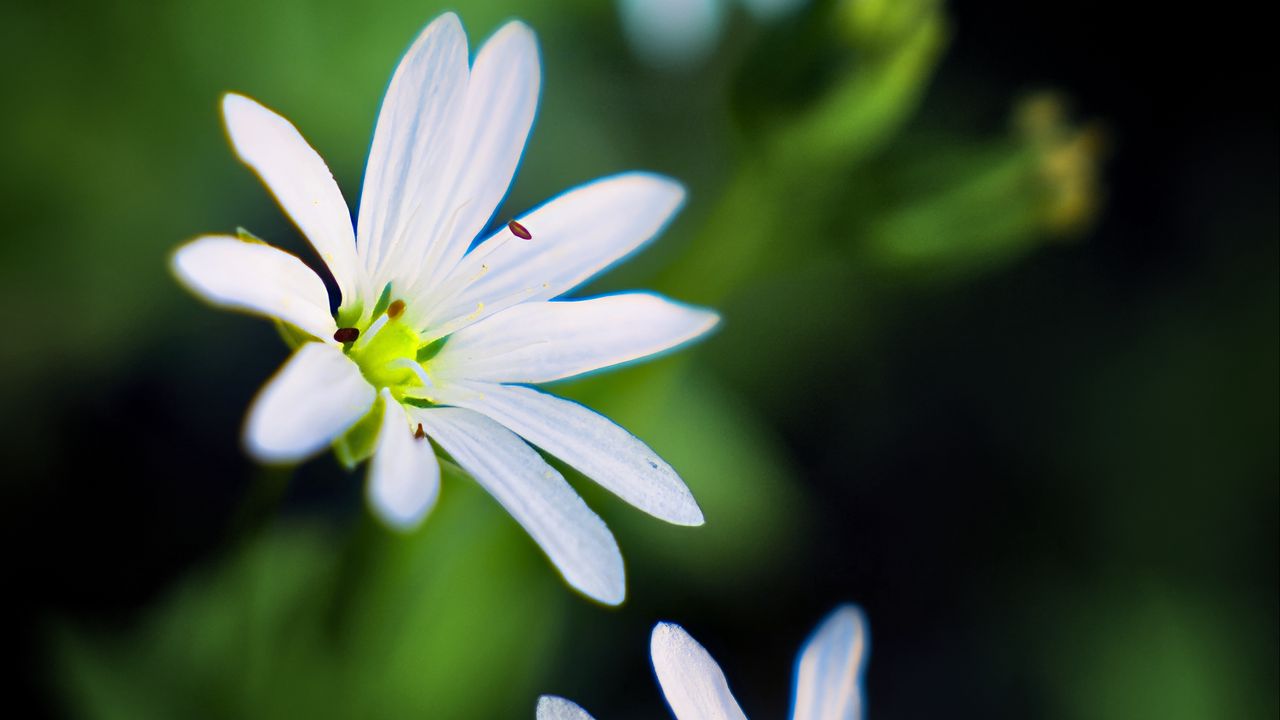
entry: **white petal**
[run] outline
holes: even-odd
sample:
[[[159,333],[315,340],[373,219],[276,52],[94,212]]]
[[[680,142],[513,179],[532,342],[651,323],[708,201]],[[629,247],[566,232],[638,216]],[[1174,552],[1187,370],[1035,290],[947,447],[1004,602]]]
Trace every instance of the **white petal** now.
[[[181,282],[193,292],[217,306],[248,311],[288,322],[322,340],[331,341],[336,328],[323,281],[297,257],[265,244],[249,242],[226,236],[202,236],[178,248],[171,260],[171,268]]]
[[[650,240],[665,226],[683,201],[685,191],[676,181],[653,174],[633,172],[601,179],[565,193],[518,219],[533,237],[524,241],[505,228],[467,254],[424,302],[427,339],[441,337],[520,302],[551,299],[571,290]]]
[[[392,398],[389,390],[382,389],[384,411],[376,451],[370,462],[367,487],[368,501],[380,518],[396,530],[411,530],[420,524],[437,499],[440,483],[440,468],[430,442],[423,438],[415,438],[410,418],[402,406]]]
[[[432,363],[433,371],[442,377],[500,382],[541,383],[562,379],[660,353],[701,336],[720,320],[715,312],[676,303],[650,293],[627,293],[584,300],[524,303],[507,309],[452,334]]]
[[[359,368],[336,347],[319,343],[306,343],[294,354],[260,392],[250,409],[245,430],[245,442],[252,455],[265,462],[287,462],[300,460],[322,449],[364,415],[374,403],[376,392],[360,373]]]
[[[412,409],[411,414],[456,462],[492,494],[525,529],[548,556],[570,585],[598,601],[612,605],[621,603],[625,595],[625,582],[622,558],[613,537],[601,519],[591,511],[568,483],[530,447],[508,430],[480,414],[460,408],[435,408],[423,410]]]
[[[656,675],[668,703],[678,720],[746,720],[731,692],[721,669],[704,648],[679,626],[671,623],[659,623],[654,628],[651,638],[651,656]]]
[[[703,523],[703,515],[687,487],[672,468],[651,449],[617,424],[579,404],[521,386],[506,386],[487,383],[467,383],[460,386],[463,392],[451,391],[448,385],[440,389],[440,400],[484,414],[565,462],[634,506],[658,518],[680,525],[699,525]]]
[[[226,94],[222,105],[227,131],[238,156],[258,174],[288,215],[316,249],[334,277],[345,305],[354,300],[359,289],[361,275],[357,259],[350,211],[330,171],[322,159],[289,121],[249,98],[236,94]]]
[[[593,720],[592,716],[576,704],[561,697],[545,695],[538,699],[536,720]]]
[[[481,48],[472,67],[464,111],[456,134],[450,167],[446,174],[449,194],[435,227],[423,228],[439,232],[420,260],[421,288],[426,290],[452,269],[491,218],[510,186],[534,120],[540,88],[541,72],[538,50],[534,33],[521,22],[510,22],[497,31]]]
[[[373,293],[379,293],[388,280],[403,290],[417,275],[417,267],[410,264],[442,222],[440,197],[449,195],[453,182],[447,172],[465,102],[469,75],[466,37],[456,14],[444,13],[422,30],[397,67],[380,108],[364,180],[357,226],[358,243]]]
[[[825,619],[803,647],[797,663],[792,720],[857,720],[862,717],[862,699],[861,680],[867,644],[867,636],[865,620],[860,610],[852,605],[843,605],[835,610]]]

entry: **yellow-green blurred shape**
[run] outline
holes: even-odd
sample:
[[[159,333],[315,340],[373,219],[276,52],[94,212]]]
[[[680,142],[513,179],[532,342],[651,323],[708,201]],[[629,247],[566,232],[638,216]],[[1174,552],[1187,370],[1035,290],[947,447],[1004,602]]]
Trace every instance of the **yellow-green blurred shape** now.
[[[1015,110],[1012,136],[976,153],[967,148],[968,159],[955,164],[942,157],[923,162],[917,172],[932,174],[935,178],[927,189],[873,220],[867,241],[874,259],[890,266],[924,268],[943,273],[960,273],[1006,261],[1025,253],[1049,237],[1075,237],[1091,226],[1101,204],[1100,169],[1104,154],[1103,132],[1097,123],[1078,126],[1068,121],[1060,95],[1039,92],[1020,101]]]
[[[1066,101],[1061,95],[1051,92],[1031,94],[1020,102],[1015,112],[1015,125],[1035,154],[1045,196],[1042,213],[1045,228],[1053,234],[1077,236],[1088,230],[1099,213],[1102,195],[1100,170],[1107,148],[1105,133],[1099,123],[1092,122],[1079,127],[1073,126],[1066,117]]]

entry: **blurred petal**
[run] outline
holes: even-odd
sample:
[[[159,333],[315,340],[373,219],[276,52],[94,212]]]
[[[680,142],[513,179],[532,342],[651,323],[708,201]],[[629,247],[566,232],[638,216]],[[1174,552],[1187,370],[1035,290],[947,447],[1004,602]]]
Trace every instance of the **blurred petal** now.
[[[680,525],[701,525],[704,517],[688,488],[672,468],[644,443],[608,419],[579,404],[521,386],[505,386],[486,383],[469,383],[462,386],[463,392],[450,393],[446,388],[441,390],[440,400],[482,413],[568,464],[634,506],[658,518]]]
[[[867,642],[865,620],[860,610],[852,605],[843,605],[828,615],[803,647],[797,662],[796,683],[793,705],[792,720],[857,720],[862,717],[861,677]]]
[[[245,442],[252,455],[265,462],[288,462],[300,460],[322,449],[364,415],[374,403],[376,392],[361,375],[359,368],[336,347],[320,343],[306,343],[294,354],[260,392],[250,409],[245,430]]]
[[[503,505],[540,546],[570,585],[598,601],[612,605],[621,603],[625,595],[625,582],[622,558],[613,537],[601,519],[591,511],[568,483],[530,447],[508,430],[480,414],[462,408],[434,408],[411,411],[411,417],[423,424],[426,431],[454,460]]]
[[[437,224],[422,227],[422,234],[442,233],[413,266],[420,269],[422,287],[427,288],[453,268],[488,222],[509,188],[531,129],[538,101],[541,76],[539,55],[534,32],[521,22],[510,22],[497,31],[481,48],[472,67],[464,110],[455,139],[451,165],[444,175],[449,179],[447,198]]]
[[[654,628],[651,638],[651,656],[656,675],[668,704],[678,720],[746,720],[744,715],[729,689],[722,671],[706,650],[679,626],[671,623],[659,623]]]
[[[225,123],[232,143],[241,160],[256,172],[287,214],[315,248],[333,275],[345,305],[353,300],[360,284],[360,273],[349,209],[330,171],[322,159],[289,121],[245,96],[232,93],[224,96],[222,106]]]
[[[422,247],[431,240],[434,231],[444,220],[438,198],[450,194],[454,179],[446,171],[457,137],[468,85],[467,41],[457,15],[445,12],[421,32],[398,65],[380,108],[365,174],[357,226],[360,253],[370,278],[371,292],[377,293],[388,280],[398,287],[406,287],[417,274],[407,259],[422,256]]]
[[[671,179],[649,173],[632,172],[601,179],[565,193],[517,220],[533,235],[529,240],[518,238],[506,227],[467,254],[425,301],[427,340],[441,337],[518,303],[551,299],[573,289],[655,237],[676,212],[685,197],[683,188]]]
[[[388,389],[382,389],[383,417],[376,451],[370,462],[367,489],[368,501],[380,518],[393,528],[400,530],[412,530],[422,521],[437,499],[440,482],[440,468],[431,443],[424,438],[415,438],[415,431],[405,410],[392,396]]]
[[[578,705],[561,697],[544,695],[538,699],[536,720],[594,720],[591,716]]]
[[[538,383],[553,381],[650,356],[694,339],[711,329],[720,319],[714,312],[672,302],[653,293],[629,293],[576,301],[522,303],[454,333],[432,363],[433,370],[443,377],[501,382]]]
[[[618,0],[625,35],[637,54],[655,67],[676,67],[692,65],[706,58],[714,48],[724,23],[724,0]]]
[[[217,306],[243,310],[279,319],[292,324],[321,340],[330,341],[336,329],[323,281],[297,257],[268,245],[226,236],[203,236],[183,245],[173,255],[171,265],[175,274],[188,289]]]

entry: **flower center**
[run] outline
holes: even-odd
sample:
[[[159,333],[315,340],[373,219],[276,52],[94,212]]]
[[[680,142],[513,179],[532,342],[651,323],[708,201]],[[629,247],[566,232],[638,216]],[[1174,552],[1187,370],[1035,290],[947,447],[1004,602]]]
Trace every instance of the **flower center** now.
[[[423,343],[420,334],[403,319],[405,302],[397,300],[388,305],[385,311],[375,315],[366,328],[341,328],[334,337],[344,344],[344,352],[357,364],[366,380],[377,389],[388,388],[397,401],[429,399],[432,382],[425,365],[438,349],[438,343]]]

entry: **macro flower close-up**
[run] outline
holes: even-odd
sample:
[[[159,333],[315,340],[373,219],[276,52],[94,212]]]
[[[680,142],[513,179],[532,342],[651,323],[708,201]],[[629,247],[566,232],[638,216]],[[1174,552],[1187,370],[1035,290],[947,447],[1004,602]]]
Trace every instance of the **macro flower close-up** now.
[[[428,26],[410,48],[391,81],[375,130],[355,230],[343,198],[325,163],[288,121],[243,95],[227,95],[222,107],[231,142],[315,248],[336,282],[341,301],[333,315],[323,281],[298,258],[252,238],[203,235],[174,254],[173,270],[188,288],[217,305],[273,317],[298,348],[254,402],[244,431],[248,451],[264,462],[297,462],[331,445],[348,466],[369,459],[368,494],[372,509],[390,525],[412,530],[437,500],[440,473],[433,442],[491,493],[537,541],[571,586],[602,602],[616,605],[626,596],[622,559],[612,534],[560,475],[523,441],[529,441],[579,470],[641,510],[674,524],[699,525],[704,519],[690,492],[672,468],[633,435],[585,407],[524,385],[555,381],[650,356],[695,339],[717,324],[717,314],[647,293],[627,293],[570,301],[554,301],[653,238],[680,208],[685,190],[673,180],[646,173],[624,173],[583,185],[512,221],[472,247],[512,181],[535,115],[542,72],[533,33],[518,21],[504,26],[479,50],[470,68],[465,34],[456,15],[446,13]]]
[[[1280,718],[1280,501],[1280,181],[1268,27],[1213,8],[1181,13],[1136,4],[926,0],[152,0],[0,4],[4,223],[0,228],[0,402],[6,716],[44,720],[503,720],[1030,718],[1049,720]]]

